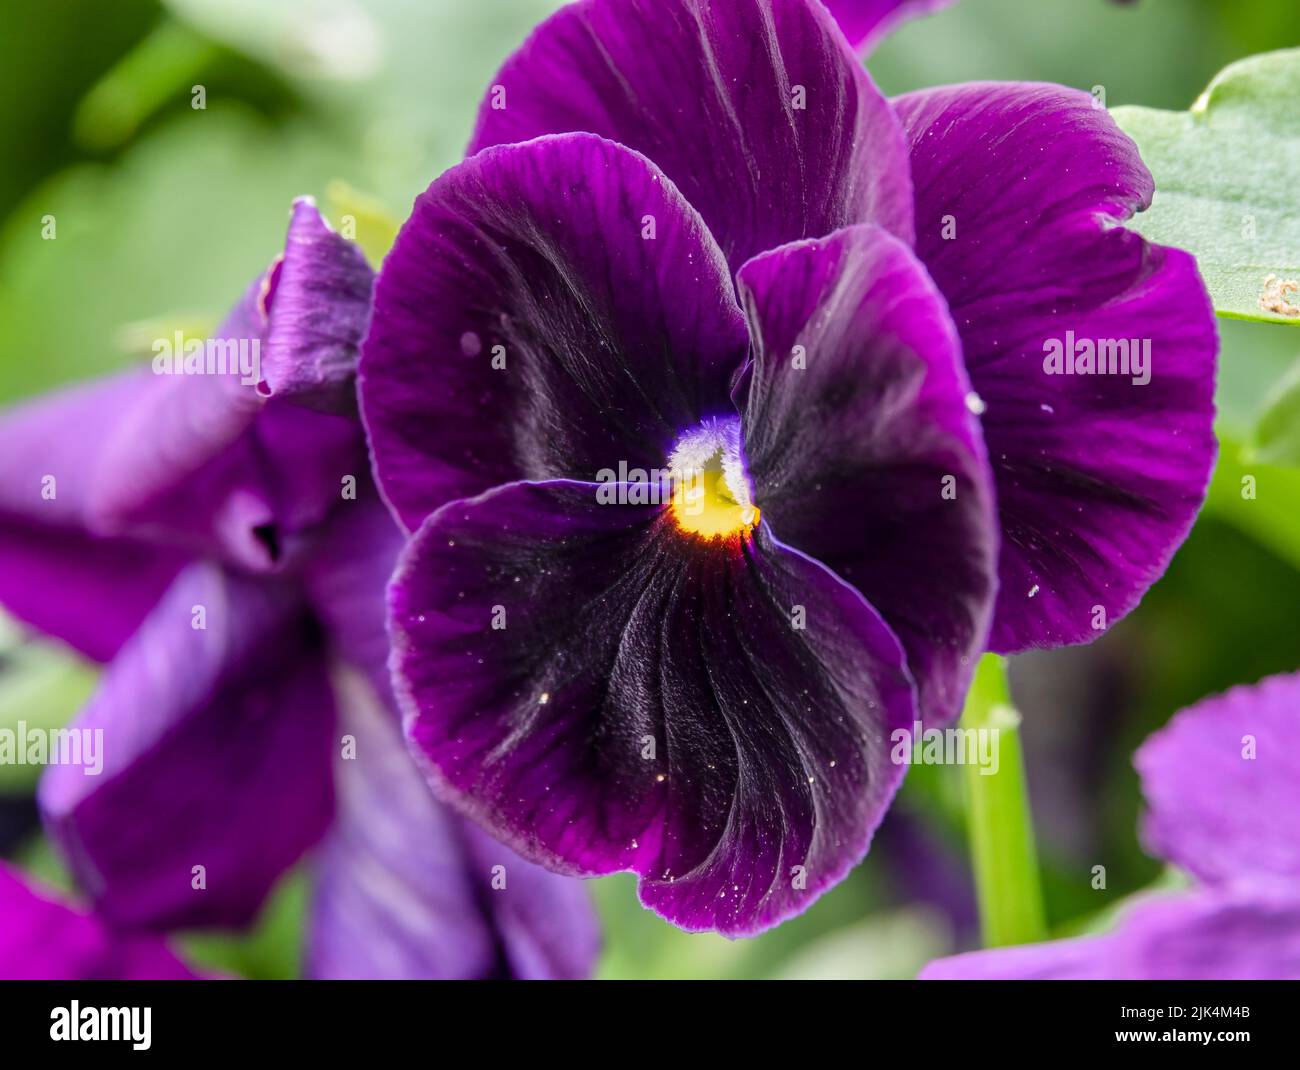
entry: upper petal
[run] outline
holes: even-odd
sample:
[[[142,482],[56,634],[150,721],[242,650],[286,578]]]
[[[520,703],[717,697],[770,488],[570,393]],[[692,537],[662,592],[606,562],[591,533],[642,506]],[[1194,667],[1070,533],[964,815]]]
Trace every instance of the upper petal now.
[[[1182,711],[1146,741],[1134,756],[1148,808],[1143,824],[1144,838],[1153,852],[1207,881],[1226,882],[1266,878],[1300,881],[1300,673],[1270,677],[1252,686],[1241,686]]]
[[[99,912],[117,924],[168,927],[248,922],[277,878],[322,834],[333,810],[330,759],[334,746],[334,707],[318,639],[294,590],[280,580],[244,578],[207,563],[188,566],[110,665],[87,709],[69,727],[69,736],[79,744],[80,764],[50,764],[40,784],[39,799],[47,827]]]
[[[650,157],[678,186],[711,228],[734,271],[752,255],[792,240],[823,235],[848,223],[875,222],[908,240],[912,235],[910,193],[905,148],[891,112],[821,5],[813,0],[585,0],[565,7],[540,26],[498,73],[483,102],[469,151],[554,133],[585,131],[615,140]]]
[[[368,321],[374,276],[360,248],[331,230],[309,198],[301,198],[294,203],[284,252],[276,270],[273,296],[267,303],[267,328],[259,392],[268,397],[291,397],[300,404],[349,415],[356,410],[355,374],[359,348]]]
[[[485,151],[445,173],[423,194],[384,264],[361,366],[361,399],[380,487],[402,521],[411,529],[442,503],[520,478],[595,478],[603,468],[663,466],[679,430],[729,408],[728,384],[746,349],[745,329],[723,257],[699,216],[654,166],[625,148],[589,135],[568,135]]]
[[[750,321],[755,357],[743,406],[743,434],[758,506],[778,537],[824,563],[859,590],[902,640],[920,693],[922,715],[944,721],[958,717],[975,662],[983,649],[995,592],[996,519],[983,443],[966,401],[969,391],[955,330],[934,285],[906,246],[880,229],[861,225],[819,240],[785,246],[748,262],[739,274],[741,297]]]
[[[1216,337],[1212,308],[1190,255],[1155,245],[1116,225],[1149,203],[1153,184],[1133,144],[1088,94],[1052,85],[972,84],[911,93],[894,102],[911,140],[919,254],[946,298],[960,332],[967,368],[984,410],[981,423],[995,472],[1001,521],[1000,592],[989,646],[1001,652],[1094,639],[1136,604],[1184,539],[1204,495],[1216,448],[1212,430]],[[1077,344],[1080,354],[1105,346],[1107,367],[1127,367],[1129,374],[1057,373],[1051,355]],[[1130,353],[1145,354],[1141,371]]]
[[[194,976],[157,935],[115,932],[98,918],[55,900],[47,893],[29,885],[18,871],[0,862],[0,978],[8,980],[177,980]]]
[[[317,855],[317,876],[307,954],[307,974],[320,978],[389,978],[585,977],[592,969],[597,944],[594,919],[581,882],[546,872],[493,841],[434,798],[405,744],[397,720],[360,676],[340,676],[342,747],[335,761],[339,814]]]
[[[683,928],[742,934],[762,930],[805,908],[860,860],[904,770],[889,760],[889,732],[911,722],[915,707],[900,645],[863,598],[819,564],[781,545],[761,529],[755,539],[702,540],[678,530],[659,506],[600,504],[595,484],[557,482],[506,486],[470,502],[453,502],[428,519],[403,555],[391,592],[395,679],[413,741],[428,760],[440,790],[526,856],[581,875],[630,869],[642,875],[642,901]]]

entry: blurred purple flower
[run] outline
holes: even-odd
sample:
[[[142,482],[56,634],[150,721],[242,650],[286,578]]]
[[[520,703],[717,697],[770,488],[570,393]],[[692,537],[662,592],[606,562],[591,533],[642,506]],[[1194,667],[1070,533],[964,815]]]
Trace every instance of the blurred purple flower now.
[[[0,974],[8,980],[106,980],[121,979],[176,980],[195,976],[170,950],[161,937],[151,934],[125,934],[114,931],[97,917],[64,904],[28,884],[19,872],[0,862]]]
[[[1300,673],[1274,677],[1205,700],[1184,711],[1146,741],[1134,757],[1148,805],[1142,836],[1150,851],[1192,874],[1200,883],[1187,893],[1145,897],[1123,914],[1115,930],[1098,936],[965,954],[929,964],[922,978],[1300,979],[1300,753]]]
[[[107,664],[95,696],[71,729],[103,733],[103,773],[90,777],[80,765],[52,765],[40,784],[39,799],[48,829],[104,922],[122,930],[246,924],[283,873],[319,842],[307,967],[314,976],[574,976],[588,972],[597,938],[583,888],[521,860],[436,803],[401,740],[387,675],[383,591],[403,538],[374,493],[355,401],[356,349],[369,314],[372,273],[358,250],[329,229],[309,200],[294,205],[284,255],[253,284],[217,334],[235,354],[257,353],[256,372],[175,367],[165,360],[22,405],[0,420],[0,600],[18,616]],[[193,355],[199,363],[217,351],[208,343]]]
[[[801,910],[861,859],[903,772],[886,757],[893,727],[956,718],[978,653],[1090,640],[1134,606],[1188,531],[1212,464],[1213,316],[1192,258],[1116,226],[1149,202],[1152,182],[1133,145],[1087,94],[1048,85],[964,85],[883,100],[821,5],[810,0],[581,0],[544,22],[502,68],[483,104],[468,158],[423,193],[382,270],[361,369],[362,406],[384,496],[413,537],[390,594],[396,680],[409,728],[441,789],[527,856],[567,873],[638,872],[643,902],[685,928],[751,934]],[[1043,348],[1050,339],[1129,339],[1148,338],[1158,359],[1151,379],[1046,374]],[[645,497],[646,475],[675,468],[702,476],[704,519]]]

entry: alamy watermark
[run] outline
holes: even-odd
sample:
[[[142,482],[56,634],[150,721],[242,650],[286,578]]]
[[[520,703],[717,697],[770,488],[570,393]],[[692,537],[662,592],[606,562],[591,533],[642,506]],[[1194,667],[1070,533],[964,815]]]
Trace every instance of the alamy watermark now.
[[[1043,344],[1043,371],[1049,375],[1111,375],[1130,376],[1133,385],[1147,385],[1151,377],[1151,338],[1131,338],[1077,339],[1073,331],[1066,331],[1064,338],[1049,338]]]
[[[51,728],[29,727],[25,721],[19,720],[16,728],[0,728],[0,765],[53,765],[80,766],[86,776],[99,776],[103,769],[103,728]]]
[[[1000,765],[999,748],[1000,729],[996,728],[969,728],[925,729],[918,720],[911,729],[903,728],[892,730],[890,738],[891,744],[890,759],[893,764],[942,765],[972,765],[977,767],[981,775],[997,774]]]
[[[204,338],[186,337],[183,331],[177,330],[171,338],[159,338],[154,341],[152,367],[155,375],[239,375],[241,384],[255,386],[261,382],[260,361],[260,338]]]
[[[626,461],[620,461],[617,469],[603,468],[596,473],[598,504],[639,505],[658,505],[672,503],[686,515],[699,515],[703,510],[705,502],[705,472],[701,467],[644,469],[639,467],[629,467]]]

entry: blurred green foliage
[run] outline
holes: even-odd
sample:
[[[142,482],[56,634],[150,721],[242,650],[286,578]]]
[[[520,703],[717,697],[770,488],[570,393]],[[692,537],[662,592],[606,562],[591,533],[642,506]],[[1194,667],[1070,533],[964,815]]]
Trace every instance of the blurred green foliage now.
[[[293,196],[315,194],[327,211],[362,210],[372,257],[383,244],[386,217],[401,219],[415,194],[460,155],[495,67],[555,3],[545,0],[353,0],[327,5],[308,0],[24,0],[6,7],[0,63],[0,403],[109,370],[135,358],[159,325],[212,325],[278,251]],[[1258,421],[1300,349],[1288,328],[1223,321],[1219,394],[1222,459],[1205,513],[1171,567],[1139,609],[1093,646],[1015,659],[1012,687],[1021,710],[1050,923],[1060,931],[1080,928],[1162,873],[1135,838],[1139,798],[1130,755],[1139,742],[1178,708],[1219,689],[1300,665],[1300,472],[1256,453]],[[1184,110],[1222,66],[1252,53],[1300,45],[1294,0],[1138,0],[963,0],[942,14],[906,26],[881,47],[868,66],[886,93],[963,80],[1045,80],[1105,91],[1107,103]],[[593,882],[606,925],[604,977],[904,976],[972,934],[941,902],[967,896],[960,769],[913,769],[890,822],[908,822],[902,836],[885,829],[868,861],[805,915],[754,941],[681,933],[639,907],[630,876]],[[294,874],[270,903],[255,935],[186,937],[185,950],[216,969],[256,976],[289,976],[297,969],[308,893],[304,876]],[[63,653],[5,636],[0,654],[0,718],[53,724],[67,717],[89,687],[89,673]],[[916,879],[900,843],[949,864],[956,877]],[[42,875],[61,881],[58,859],[35,837],[18,856]],[[30,782],[5,778],[0,793],[30,791]],[[1107,888],[1093,890],[1090,870],[1107,866]],[[47,216],[54,216],[57,240],[41,237]],[[204,86],[205,109],[193,108],[195,85]],[[1255,497],[1242,497],[1244,476],[1254,476]],[[44,672],[58,684],[34,687]]]

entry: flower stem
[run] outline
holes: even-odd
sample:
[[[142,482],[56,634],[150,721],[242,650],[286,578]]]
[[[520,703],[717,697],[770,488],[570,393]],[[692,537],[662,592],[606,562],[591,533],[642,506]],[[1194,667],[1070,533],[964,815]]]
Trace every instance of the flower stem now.
[[[979,662],[962,717],[962,728],[992,730],[992,753],[997,755],[996,765],[965,764],[968,830],[984,945],[990,947],[1037,942],[1046,939],[1045,919],[1019,732],[1020,717],[1011,703],[1004,658],[988,653]]]

